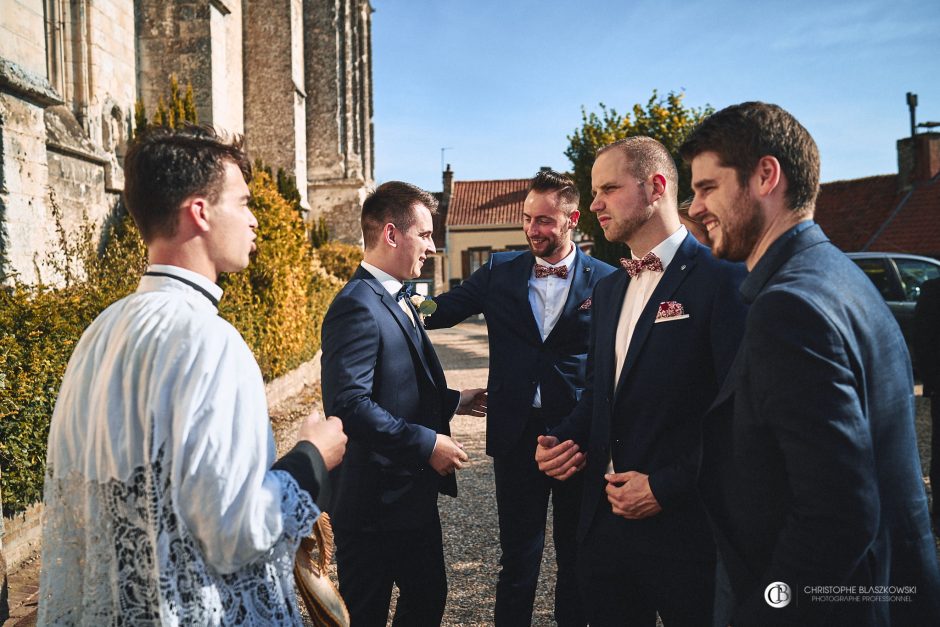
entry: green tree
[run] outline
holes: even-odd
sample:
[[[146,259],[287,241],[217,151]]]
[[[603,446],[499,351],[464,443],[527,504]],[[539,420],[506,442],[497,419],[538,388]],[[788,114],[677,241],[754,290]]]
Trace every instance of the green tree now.
[[[589,209],[591,201],[591,170],[598,149],[619,139],[640,135],[652,137],[661,142],[673,156],[679,169],[679,183],[678,196],[680,201],[691,194],[689,170],[678,157],[678,148],[696,125],[715,110],[710,105],[700,108],[688,108],[683,103],[684,93],[671,92],[663,98],[654,90],[648,102],[644,105],[638,103],[633,106],[631,112],[621,115],[614,109],[608,109],[603,103],[599,104],[600,114],[582,109],[582,125],[568,137],[569,145],[565,152],[573,166],[573,176],[581,195],[579,229],[594,239],[594,256],[615,265],[618,259],[629,252],[625,245],[608,242],[594,215]]]

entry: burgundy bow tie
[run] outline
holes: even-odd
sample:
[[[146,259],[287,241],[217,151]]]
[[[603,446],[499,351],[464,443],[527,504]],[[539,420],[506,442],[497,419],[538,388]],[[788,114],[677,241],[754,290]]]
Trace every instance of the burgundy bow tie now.
[[[664,269],[661,260],[654,253],[650,252],[641,259],[637,260],[631,259],[621,258],[620,262],[631,278],[635,278],[644,270],[648,270],[656,272],[663,272]]]
[[[566,265],[564,265],[553,267],[536,264],[534,269],[536,278],[544,278],[553,275],[561,279],[566,279],[568,274],[568,269]]]

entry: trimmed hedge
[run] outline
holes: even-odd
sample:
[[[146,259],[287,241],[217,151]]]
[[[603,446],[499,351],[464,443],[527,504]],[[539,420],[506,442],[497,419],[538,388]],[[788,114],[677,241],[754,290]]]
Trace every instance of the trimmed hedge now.
[[[16,282],[0,291],[0,467],[2,474],[3,513],[10,515],[41,499],[49,423],[67,361],[82,332],[107,305],[135,290],[146,264],[146,252],[133,221],[119,206],[111,220],[104,225],[101,241],[105,243],[99,252],[95,230],[88,222],[71,238],[59,226],[59,251],[43,266],[64,281],[62,285],[26,285]],[[319,347],[320,326],[328,306],[345,281],[325,271],[307,237],[305,225],[292,204],[279,195],[271,177],[259,168],[250,184],[252,195],[251,207],[259,222],[256,258],[245,272],[224,276],[220,282],[225,291],[219,312],[240,331],[254,352],[266,381],[279,376],[314,356]],[[58,209],[53,198],[53,218],[61,225]]]
[[[336,241],[330,241],[321,245],[316,251],[324,268],[331,274],[345,281],[350,280],[363,258],[364,254],[362,249],[357,246]]]

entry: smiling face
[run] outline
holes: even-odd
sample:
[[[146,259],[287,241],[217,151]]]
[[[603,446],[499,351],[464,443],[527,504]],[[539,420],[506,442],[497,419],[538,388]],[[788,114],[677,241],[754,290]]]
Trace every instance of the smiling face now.
[[[614,149],[604,152],[598,156],[592,169],[592,192],[594,196],[590,209],[597,215],[598,221],[608,241],[628,243],[652,217],[653,209],[645,192],[645,181],[638,180],[632,173],[627,158],[621,150]]]
[[[524,204],[523,213],[523,229],[533,255],[545,259],[548,263],[555,264],[571,252],[571,232],[576,227],[579,213],[576,209],[569,215],[562,209],[558,192],[539,192],[534,190],[529,192]]]
[[[703,152],[693,158],[691,163],[693,188],[695,196],[689,210],[690,216],[704,225],[712,244],[713,254],[717,257],[734,261],[745,261],[757,245],[765,228],[765,220],[760,205],[747,186],[741,186],[734,168],[722,166],[718,156],[715,152]]]
[[[207,202],[207,219],[210,225],[208,236],[208,253],[217,273],[222,272],[236,272],[248,267],[250,253],[255,250],[256,229],[258,224],[248,205],[250,193],[241,171],[233,161],[226,161],[224,165],[224,176],[220,191],[215,202]]]
[[[396,278],[403,281],[420,277],[422,268],[426,259],[436,251],[432,236],[433,232],[433,225],[432,216],[428,208],[422,204],[416,204],[413,209],[415,220],[413,224],[403,231],[396,228],[395,233],[395,254]]]

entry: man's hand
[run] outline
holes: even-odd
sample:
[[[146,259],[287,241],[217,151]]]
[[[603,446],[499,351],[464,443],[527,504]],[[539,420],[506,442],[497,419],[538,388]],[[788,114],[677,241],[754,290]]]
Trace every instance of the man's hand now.
[[[438,474],[445,476],[453,473],[457,470],[462,468],[464,463],[468,461],[469,457],[463,449],[463,445],[448,436],[441,434],[437,434],[436,438],[436,442],[429,461],[430,464]]]
[[[640,519],[650,517],[659,513],[662,509],[652,492],[649,485],[649,476],[635,471],[608,474],[604,477],[608,482],[606,492],[614,514],[629,519]]]
[[[575,473],[583,469],[587,462],[586,455],[580,451],[578,445],[572,440],[568,440],[559,444],[558,439],[553,436],[542,435],[538,437],[538,445],[535,452],[535,459],[540,470],[549,476],[563,482]]]
[[[346,448],[347,437],[343,430],[341,420],[337,417],[331,416],[324,420],[315,408],[302,422],[298,435],[298,440],[306,440],[311,442],[318,450],[323,459],[327,469],[331,470],[341,463]]]
[[[459,403],[455,413],[459,415],[485,416],[487,409],[487,394],[485,389],[480,388],[461,390]]]

